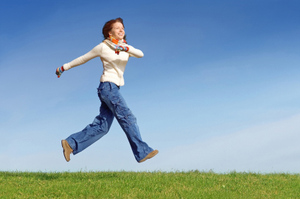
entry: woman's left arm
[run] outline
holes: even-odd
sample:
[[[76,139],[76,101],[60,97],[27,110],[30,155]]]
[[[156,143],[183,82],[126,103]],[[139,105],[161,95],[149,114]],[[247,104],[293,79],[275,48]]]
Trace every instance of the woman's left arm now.
[[[138,58],[142,58],[144,55],[142,51],[133,47],[134,46],[128,45],[129,49],[127,52],[130,54],[128,55]]]

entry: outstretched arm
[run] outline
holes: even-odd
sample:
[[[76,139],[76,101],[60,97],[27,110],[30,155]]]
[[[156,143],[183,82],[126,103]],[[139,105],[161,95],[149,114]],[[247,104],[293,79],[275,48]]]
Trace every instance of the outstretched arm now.
[[[56,74],[58,77],[59,78],[63,72],[68,70],[72,68],[83,64],[96,57],[100,56],[101,52],[101,48],[102,49],[100,45],[98,45],[95,47],[90,51],[84,55],[77,58],[68,63],[64,64],[63,66],[56,69]]]
[[[101,47],[102,46],[98,45],[95,47],[90,51],[84,55],[79,57],[75,59],[70,62],[63,65],[64,66],[64,70],[66,71],[74,67],[81,65],[98,56],[100,56],[101,51]]]

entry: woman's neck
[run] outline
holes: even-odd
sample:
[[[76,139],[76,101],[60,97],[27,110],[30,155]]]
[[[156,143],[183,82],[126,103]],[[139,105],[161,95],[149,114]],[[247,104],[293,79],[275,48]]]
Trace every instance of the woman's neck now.
[[[113,42],[114,44],[118,44],[119,42],[120,41],[124,43],[127,43],[124,39],[120,40],[116,39],[112,36],[110,34],[109,39],[109,40]]]

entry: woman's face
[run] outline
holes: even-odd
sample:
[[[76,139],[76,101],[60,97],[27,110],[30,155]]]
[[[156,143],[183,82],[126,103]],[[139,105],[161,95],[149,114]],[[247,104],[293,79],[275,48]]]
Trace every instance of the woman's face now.
[[[109,31],[109,35],[110,35],[116,39],[118,40],[122,40],[124,38],[125,34],[124,28],[122,23],[118,22],[115,22],[112,26],[112,28],[110,32]]]

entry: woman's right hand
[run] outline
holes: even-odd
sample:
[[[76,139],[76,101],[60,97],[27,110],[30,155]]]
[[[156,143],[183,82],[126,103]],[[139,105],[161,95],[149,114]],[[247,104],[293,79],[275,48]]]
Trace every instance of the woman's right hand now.
[[[56,70],[56,74],[58,78],[59,78],[64,71],[64,69],[62,65],[60,68],[59,66]]]

